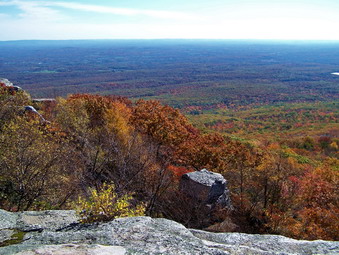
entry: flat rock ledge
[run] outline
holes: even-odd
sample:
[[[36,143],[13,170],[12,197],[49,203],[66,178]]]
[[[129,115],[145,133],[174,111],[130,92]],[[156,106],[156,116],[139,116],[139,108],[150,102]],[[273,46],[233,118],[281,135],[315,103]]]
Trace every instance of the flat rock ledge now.
[[[293,254],[297,255],[318,254],[339,254],[339,242],[323,241],[310,241],[296,240],[276,235],[254,235],[238,233],[214,233],[198,230],[188,229],[178,223],[166,219],[145,217],[119,218],[107,223],[79,224],[74,211],[46,211],[13,213],[0,210],[0,255],[105,255],[150,254],[202,254],[222,255],[227,254],[237,255],[249,254],[262,255],[279,254],[284,255]]]

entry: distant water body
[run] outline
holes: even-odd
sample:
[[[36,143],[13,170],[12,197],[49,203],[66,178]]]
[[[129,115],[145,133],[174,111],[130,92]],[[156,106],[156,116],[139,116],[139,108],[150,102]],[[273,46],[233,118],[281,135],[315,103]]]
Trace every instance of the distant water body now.
[[[330,73],[333,75],[339,75],[339,72],[333,72],[335,73]]]

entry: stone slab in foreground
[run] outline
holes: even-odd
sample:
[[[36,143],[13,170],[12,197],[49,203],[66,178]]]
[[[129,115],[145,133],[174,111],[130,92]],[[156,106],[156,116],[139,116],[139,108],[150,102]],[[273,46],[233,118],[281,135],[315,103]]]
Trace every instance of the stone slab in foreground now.
[[[237,233],[212,233],[204,231],[188,229],[178,223],[165,219],[154,219],[146,217],[120,218],[107,223],[89,224],[78,224],[74,211],[53,211],[10,213],[0,209],[0,244],[4,247],[0,247],[0,255],[22,254],[33,255],[41,254],[56,255],[72,255],[141,254],[202,254],[220,255],[227,254],[250,254],[266,255],[275,254],[298,254],[302,255],[313,254],[339,254],[339,242],[321,241],[301,241],[275,235],[253,235]],[[15,235],[17,240],[12,240]]]

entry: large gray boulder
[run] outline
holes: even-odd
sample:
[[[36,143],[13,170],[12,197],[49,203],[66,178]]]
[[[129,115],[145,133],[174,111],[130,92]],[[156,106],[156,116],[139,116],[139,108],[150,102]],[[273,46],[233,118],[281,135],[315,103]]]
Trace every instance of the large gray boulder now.
[[[287,255],[292,254],[296,255],[313,254],[339,254],[339,242],[320,241],[300,241],[276,235],[253,235],[237,233],[211,233],[204,231],[189,229],[178,223],[165,219],[155,219],[148,217],[119,218],[107,223],[85,224],[79,224],[73,211],[52,211],[11,213],[0,210],[0,222],[4,221],[4,216],[11,220],[5,224],[1,225],[0,232],[4,237],[0,242],[0,255],[39,255],[43,254],[54,255],[106,255],[139,254],[197,254],[232,255],[249,254],[264,255],[282,254]]]
[[[232,208],[229,194],[229,190],[227,188],[227,182],[222,175],[217,173],[211,172],[205,169],[201,170],[184,174],[181,179],[180,184],[180,190],[195,200],[199,203],[204,203],[208,205],[214,205],[218,204],[224,207]]]

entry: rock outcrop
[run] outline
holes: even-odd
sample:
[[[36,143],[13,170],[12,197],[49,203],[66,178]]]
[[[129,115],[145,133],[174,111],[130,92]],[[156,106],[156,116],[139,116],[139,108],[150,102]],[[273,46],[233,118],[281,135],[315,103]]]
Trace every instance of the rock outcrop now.
[[[14,86],[13,83],[8,80],[9,79],[4,78],[0,78],[0,83],[4,84],[5,86],[10,87]]]
[[[232,208],[229,194],[229,190],[227,188],[227,182],[221,174],[211,172],[205,169],[201,170],[184,174],[181,179],[180,184],[180,190],[184,193],[191,197],[198,202],[213,206],[217,204],[225,207]]]
[[[42,123],[46,122],[45,118],[32,106],[25,106],[24,109],[25,112],[29,112],[31,114],[35,116],[37,116],[37,117]]]
[[[211,233],[198,230],[188,229],[176,222],[164,219],[154,219],[147,217],[119,218],[107,223],[85,224],[79,224],[74,211],[52,211],[32,212],[12,213],[0,210],[0,255],[39,255],[43,254],[60,255],[101,255],[144,254],[212,254],[216,255],[231,254],[263,254],[267,255],[274,254],[339,254],[339,242],[319,241],[300,241],[276,235],[253,235],[237,233]]]
[[[10,91],[14,91],[19,92],[17,91],[22,91],[22,88],[18,86],[14,86],[14,84],[7,79],[3,78],[0,78],[0,84],[2,84],[9,88]]]

